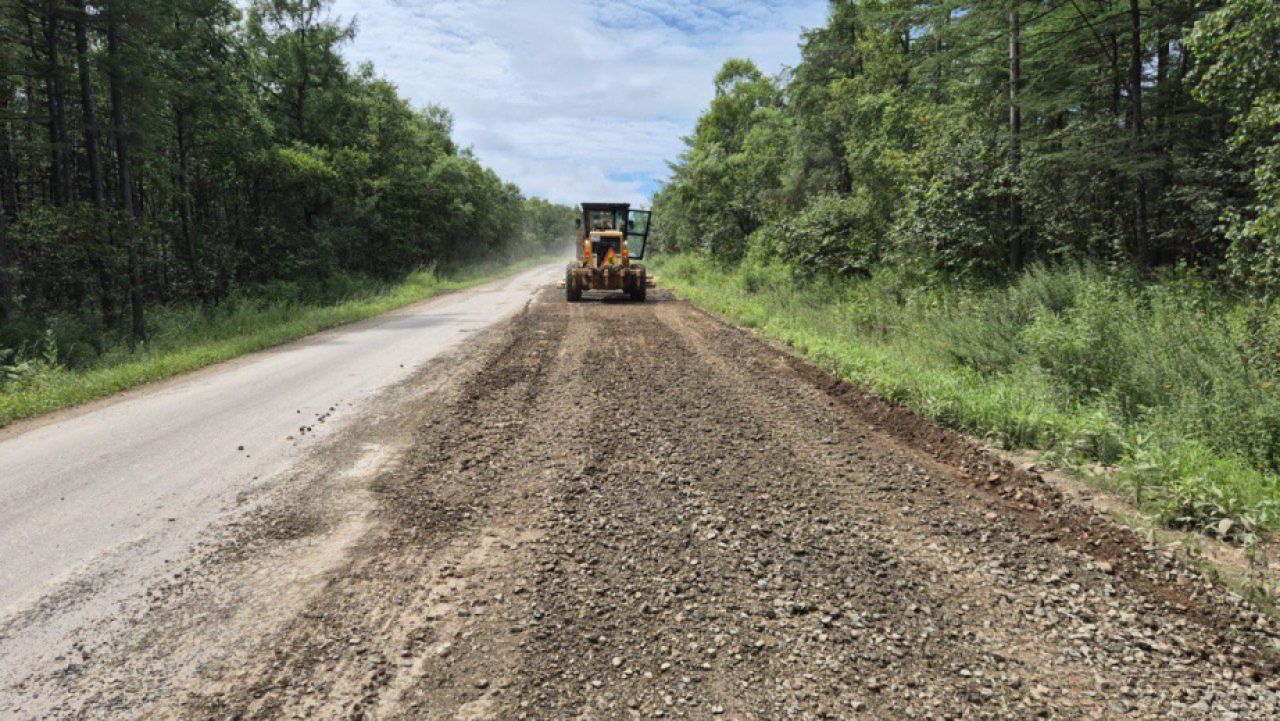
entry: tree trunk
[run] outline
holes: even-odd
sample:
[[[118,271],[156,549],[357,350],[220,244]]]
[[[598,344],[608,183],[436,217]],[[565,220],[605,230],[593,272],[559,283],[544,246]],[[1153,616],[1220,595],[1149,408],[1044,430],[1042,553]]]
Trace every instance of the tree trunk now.
[[[308,10],[299,15],[299,26],[298,31],[300,39],[297,48],[297,58],[299,65],[299,81],[296,96],[295,117],[299,139],[306,143],[306,104],[308,96],[310,83],[310,70],[308,40],[308,33],[311,20],[311,12]]]
[[[85,0],[72,0],[76,10],[74,25],[75,29],[77,62],[81,106],[84,126],[83,133],[89,172],[91,200],[96,210],[102,211],[106,204],[104,170],[89,61],[88,18]],[[116,323],[116,311],[113,296],[113,284],[104,259],[104,254],[110,247],[110,240],[108,236],[103,252],[93,252],[91,260],[99,285],[99,311],[104,325],[110,326]]]
[[[1121,74],[1119,67],[1119,56],[1120,52],[1117,34],[1112,31],[1109,35],[1111,50],[1109,59],[1111,66],[1112,85],[1110,99],[1110,108],[1112,116],[1118,118],[1120,114],[1120,103],[1122,83]]]
[[[1168,73],[1170,52],[1170,44],[1165,38],[1165,32],[1162,28],[1157,34],[1157,54],[1156,75],[1157,103],[1166,103],[1168,99],[1167,92]],[[1158,116],[1157,123],[1162,122],[1163,112]]]
[[[136,237],[137,209],[133,194],[133,184],[128,157],[128,140],[124,131],[125,127],[121,71],[118,7],[118,0],[110,0],[107,6],[108,24],[107,31],[112,130],[115,137],[120,210],[125,222],[128,275],[131,312],[131,332],[136,343],[147,342],[147,334],[143,302],[141,269]]]
[[[178,107],[174,114],[177,146],[179,158],[179,211],[184,242],[186,260],[194,289],[198,298],[203,302],[207,302],[204,284],[199,269],[198,246],[195,234],[190,183],[189,154],[186,119],[186,112]]]
[[[60,120],[63,116],[60,91],[55,86],[55,79],[58,74],[56,22],[52,16],[50,8],[46,7],[43,12],[37,10],[43,37],[44,56],[43,61],[44,70],[43,74],[45,102],[47,117],[45,124],[48,136],[49,167],[48,171],[49,199],[54,206],[62,206],[66,199],[62,153]],[[28,38],[34,63],[39,63],[40,59],[36,49],[40,46],[36,39],[34,28],[28,15],[26,19]]]
[[[1171,91],[1177,96],[1181,96],[1184,79],[1189,75],[1191,63],[1191,54],[1188,48],[1184,42],[1180,41],[1177,44],[1179,61],[1178,64],[1178,70],[1175,74],[1172,84]]]
[[[77,11],[75,18],[76,48],[79,79],[81,105],[84,125],[84,140],[89,169],[91,198],[95,206],[100,207],[105,204],[104,174],[94,100],[88,54],[89,48],[87,24],[88,18],[85,0],[73,0]]]
[[[7,234],[7,211],[2,192],[0,194],[0,326],[4,325],[13,315],[13,280],[11,276],[11,265],[12,261]]]
[[[1141,23],[1140,0],[1130,0],[1131,38],[1131,59],[1129,71],[1129,81],[1130,111],[1135,157],[1144,153],[1143,78],[1143,59],[1144,55],[1141,34]],[[1147,191],[1144,171],[1138,170],[1135,174],[1136,185],[1134,203],[1134,231],[1135,255],[1139,264],[1145,268],[1151,263],[1147,222]]]
[[[49,107],[51,128],[53,173],[60,188],[61,202],[74,201],[75,189],[68,155],[70,146],[68,138],[65,105],[65,89],[60,57],[58,9],[56,0],[47,0],[43,23],[47,57],[47,90],[49,94]]]
[[[899,81],[901,88],[905,89],[909,87],[910,83],[910,65],[911,42],[910,29],[902,30],[900,40],[903,56],[903,69],[901,73]]]
[[[26,172],[25,177],[26,195],[21,194],[22,173],[15,173],[15,198],[21,195],[23,203],[16,202],[11,206],[15,214],[28,204],[35,205],[41,197],[41,187],[38,176],[35,172]],[[36,116],[36,99],[38,95],[35,82],[36,78],[34,72],[26,75],[24,83],[24,91],[27,115],[34,120]],[[39,64],[36,52],[37,42],[29,14],[24,14],[28,40],[31,51],[33,67]],[[13,145],[21,148],[24,144],[29,147],[34,145],[35,137],[35,129],[28,129],[21,141],[15,138]]]
[[[1010,251],[1010,266],[1015,273],[1023,270],[1025,258],[1022,200],[1020,196],[1021,138],[1022,122],[1019,97],[1021,78],[1021,24],[1018,0],[1013,0],[1010,5],[1009,22],[1009,60],[1008,69],[1009,101],[1009,161],[1012,185],[1010,195],[1010,224],[1011,228]]]
[[[1155,156],[1163,159],[1167,157],[1177,131],[1168,118],[1176,114],[1177,98],[1170,86],[1170,64],[1171,44],[1168,39],[1168,30],[1164,27],[1157,29],[1156,81],[1154,111],[1147,111],[1155,117],[1155,141],[1151,148]],[[1152,205],[1149,224],[1159,228],[1166,228],[1166,204],[1160,201],[1163,190],[1169,187],[1172,181],[1172,170],[1168,161],[1162,161],[1154,180],[1157,202]],[[1178,257],[1183,257],[1192,250],[1190,246],[1185,246],[1185,239],[1175,251]],[[1187,234],[1178,234],[1185,238]]]
[[[3,124],[4,134],[0,141],[0,206],[7,207],[15,216],[19,209],[21,195],[18,162],[15,148],[16,144],[14,122],[8,121]],[[11,112],[16,115],[17,109],[11,111],[10,106],[14,99],[14,89],[0,84],[0,117],[9,117]]]
[[[951,17],[951,10],[948,6],[943,11],[939,25],[934,30],[934,65],[933,69],[931,94],[934,104],[940,104],[943,100],[943,90],[942,55],[944,50],[943,31],[949,24]]]

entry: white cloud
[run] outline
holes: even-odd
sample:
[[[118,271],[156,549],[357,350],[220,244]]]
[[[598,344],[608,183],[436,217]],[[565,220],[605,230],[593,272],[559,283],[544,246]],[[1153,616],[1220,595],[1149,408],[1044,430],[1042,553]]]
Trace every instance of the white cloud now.
[[[681,142],[712,95],[711,77],[727,57],[750,56],[768,73],[796,63],[799,31],[824,21],[826,0],[702,0],[698,2],[651,0],[335,0],[334,13],[358,21],[359,35],[343,52],[353,63],[369,60],[415,104],[439,103],[454,112],[457,139],[505,179],[519,184],[524,191],[570,204],[590,199],[644,202],[654,181],[666,174],[665,162],[681,152]]]

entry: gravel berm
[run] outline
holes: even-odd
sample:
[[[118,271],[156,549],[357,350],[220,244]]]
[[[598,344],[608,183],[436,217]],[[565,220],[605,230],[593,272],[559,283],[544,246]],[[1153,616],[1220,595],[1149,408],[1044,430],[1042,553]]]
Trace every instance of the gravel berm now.
[[[150,602],[115,635],[22,687],[42,715],[82,718],[729,719],[1272,719],[1280,717],[1275,626],[1212,581],[1095,512],[1068,503],[1032,472],[1008,466],[972,441],[879,400],[661,292],[644,304],[595,300],[570,305],[548,288],[518,316],[412,380],[424,400],[343,440],[398,448],[359,483],[331,469],[296,479],[163,585],[147,591]]]

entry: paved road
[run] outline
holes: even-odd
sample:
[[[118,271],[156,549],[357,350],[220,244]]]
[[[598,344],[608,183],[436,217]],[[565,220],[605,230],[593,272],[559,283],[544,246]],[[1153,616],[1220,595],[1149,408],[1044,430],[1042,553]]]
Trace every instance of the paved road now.
[[[14,679],[5,677],[45,653],[55,653],[75,628],[112,614],[118,602],[183,554],[203,530],[271,480],[301,462],[323,439],[368,414],[369,401],[475,331],[519,311],[535,290],[555,279],[553,267],[541,267],[498,282],[438,298],[388,315],[321,334],[57,418],[10,429],[0,434],[0,685]]]

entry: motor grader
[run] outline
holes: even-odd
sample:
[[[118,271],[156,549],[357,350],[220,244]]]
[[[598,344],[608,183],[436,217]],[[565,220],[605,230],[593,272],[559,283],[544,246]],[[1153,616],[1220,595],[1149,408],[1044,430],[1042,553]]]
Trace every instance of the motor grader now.
[[[634,210],[626,203],[582,203],[581,216],[577,219],[579,257],[567,266],[563,285],[568,303],[580,301],[585,291],[621,291],[635,301],[645,301],[647,289],[656,284],[656,279],[648,275],[645,266],[635,261],[643,260],[650,229],[651,211]]]

